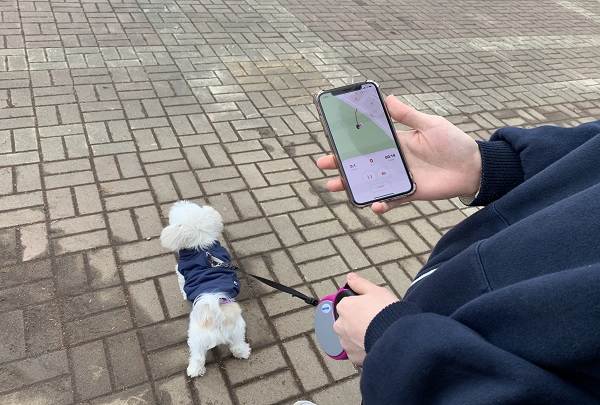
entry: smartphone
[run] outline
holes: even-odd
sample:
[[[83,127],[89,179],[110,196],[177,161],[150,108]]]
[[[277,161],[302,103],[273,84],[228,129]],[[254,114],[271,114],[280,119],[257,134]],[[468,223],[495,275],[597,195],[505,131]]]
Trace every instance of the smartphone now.
[[[390,118],[377,83],[369,80],[364,82],[317,92],[314,99],[321,121],[335,157],[351,203],[358,207],[368,206],[375,202],[391,200],[410,195],[416,190],[403,155]]]

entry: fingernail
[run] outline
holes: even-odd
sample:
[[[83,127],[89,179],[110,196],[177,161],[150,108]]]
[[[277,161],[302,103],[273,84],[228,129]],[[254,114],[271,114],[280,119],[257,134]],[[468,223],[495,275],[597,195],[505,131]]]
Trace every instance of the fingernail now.
[[[347,276],[347,280],[353,280],[359,277],[358,274],[354,273],[349,273]]]

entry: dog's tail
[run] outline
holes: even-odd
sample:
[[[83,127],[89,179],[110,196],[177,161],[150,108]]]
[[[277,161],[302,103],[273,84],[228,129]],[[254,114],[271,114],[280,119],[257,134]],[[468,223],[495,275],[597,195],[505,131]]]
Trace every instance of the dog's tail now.
[[[191,315],[197,323],[203,327],[218,329],[222,327],[226,318],[219,301],[227,299],[227,295],[220,293],[214,294],[202,294],[196,298]]]

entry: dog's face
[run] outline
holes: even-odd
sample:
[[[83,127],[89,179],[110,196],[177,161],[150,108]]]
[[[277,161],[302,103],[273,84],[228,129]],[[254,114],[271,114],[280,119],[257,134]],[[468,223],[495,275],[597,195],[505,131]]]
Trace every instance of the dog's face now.
[[[163,229],[160,239],[162,246],[172,251],[177,251],[183,249],[203,249],[208,247],[218,240],[223,230],[223,224],[221,215],[211,206],[205,206],[201,207],[198,205],[185,200],[176,202],[171,208],[169,212],[169,226]]]

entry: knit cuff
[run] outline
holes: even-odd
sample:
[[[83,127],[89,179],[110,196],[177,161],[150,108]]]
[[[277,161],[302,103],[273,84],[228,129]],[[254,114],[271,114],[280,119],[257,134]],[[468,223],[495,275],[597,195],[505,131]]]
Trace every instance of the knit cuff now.
[[[503,141],[486,141],[488,142],[477,141],[482,159],[482,172],[481,185],[476,198],[468,205],[473,206],[484,206],[498,199],[520,184],[524,181],[524,175],[519,155],[512,148],[509,144]]]
[[[368,353],[372,347],[391,325],[403,316],[417,314],[422,312],[417,304],[407,301],[399,301],[389,305],[379,312],[371,322],[368,327],[365,336],[365,341],[364,343],[366,352]]]

